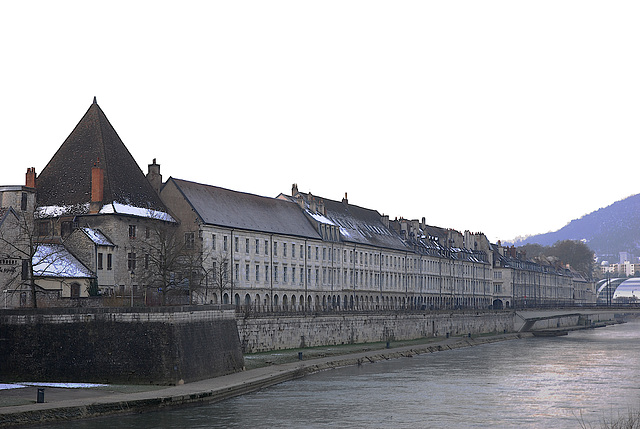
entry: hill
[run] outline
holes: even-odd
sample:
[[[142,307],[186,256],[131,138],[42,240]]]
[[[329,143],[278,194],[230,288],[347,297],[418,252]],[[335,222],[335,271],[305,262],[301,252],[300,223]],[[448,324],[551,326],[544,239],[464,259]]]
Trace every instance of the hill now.
[[[591,249],[598,255],[613,255],[617,257],[618,252],[624,251],[640,254],[640,193],[629,197],[574,220],[559,230],[552,232],[527,237],[521,240],[515,240],[512,244],[519,246],[532,243],[549,246],[560,240],[584,240]]]

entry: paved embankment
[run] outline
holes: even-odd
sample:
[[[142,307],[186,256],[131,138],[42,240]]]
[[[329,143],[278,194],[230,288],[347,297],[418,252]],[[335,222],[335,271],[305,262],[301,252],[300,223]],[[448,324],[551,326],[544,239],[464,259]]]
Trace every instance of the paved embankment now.
[[[377,361],[447,350],[506,340],[516,339],[532,335],[528,333],[473,337],[456,337],[437,339],[431,339],[423,344],[417,344],[337,355],[261,367],[233,374],[186,384],[130,393],[112,392],[97,397],[95,392],[81,397],[76,391],[72,394],[57,394],[54,398],[48,397],[44,403],[32,403],[24,405],[10,405],[0,406],[0,427],[19,425],[30,425],[39,423],[101,416],[119,413],[136,412],[171,406],[176,406],[197,403],[215,402],[257,390],[322,370]]]

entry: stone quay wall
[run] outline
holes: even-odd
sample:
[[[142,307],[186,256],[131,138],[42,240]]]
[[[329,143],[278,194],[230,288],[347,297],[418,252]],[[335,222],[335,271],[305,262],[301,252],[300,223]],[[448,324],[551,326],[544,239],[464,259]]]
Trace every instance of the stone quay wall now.
[[[451,335],[460,335],[514,332],[514,312],[496,312],[445,313],[403,312],[320,315],[295,315],[268,316],[250,315],[243,317],[238,316],[237,324],[243,353],[252,353],[275,350],[332,345],[402,340]]]
[[[176,384],[210,378],[242,370],[244,365],[234,311],[225,308],[188,307],[136,309],[40,309],[36,311],[8,310],[0,311],[0,379],[6,381],[76,381],[117,384]]]

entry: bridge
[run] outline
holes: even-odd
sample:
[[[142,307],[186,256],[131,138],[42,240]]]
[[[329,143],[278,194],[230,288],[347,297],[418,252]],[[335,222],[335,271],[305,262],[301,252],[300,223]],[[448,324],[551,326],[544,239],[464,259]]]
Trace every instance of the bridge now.
[[[600,308],[584,309],[568,308],[570,309],[536,310],[520,310],[516,311],[517,319],[521,319],[521,326],[513,326],[517,332],[531,332],[540,335],[562,335],[571,330],[585,329],[605,326],[610,324],[621,323],[629,318],[636,317],[640,314],[640,309],[618,308]]]

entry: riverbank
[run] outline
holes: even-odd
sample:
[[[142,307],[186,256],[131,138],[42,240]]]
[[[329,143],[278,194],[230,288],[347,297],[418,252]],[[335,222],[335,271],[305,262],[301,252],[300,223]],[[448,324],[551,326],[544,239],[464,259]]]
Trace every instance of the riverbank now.
[[[487,335],[472,337],[431,338],[401,343],[390,343],[388,349],[386,343],[364,344],[289,350],[251,355],[246,356],[247,370],[229,375],[176,386],[116,386],[94,389],[45,389],[45,403],[36,403],[37,387],[29,387],[31,400],[23,398],[26,404],[16,404],[16,392],[0,390],[0,427],[6,427],[96,417],[124,413],[149,411],[160,408],[202,403],[216,402],[291,380],[316,372],[339,367],[372,363],[383,360],[413,356],[424,353],[431,353],[484,344],[528,337],[531,333],[515,333],[513,334]]]

